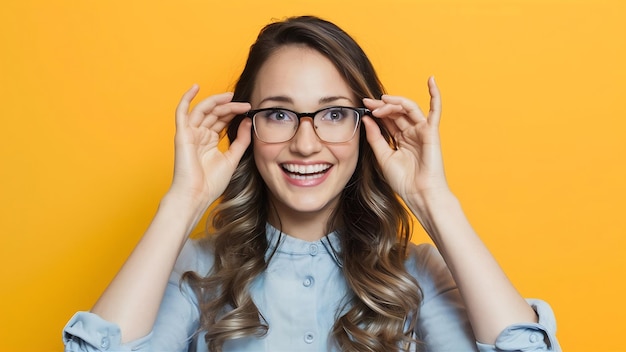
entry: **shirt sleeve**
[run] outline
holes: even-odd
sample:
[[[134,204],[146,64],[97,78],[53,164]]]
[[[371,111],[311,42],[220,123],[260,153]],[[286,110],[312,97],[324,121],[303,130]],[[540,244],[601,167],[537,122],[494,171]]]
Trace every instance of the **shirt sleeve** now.
[[[423,350],[435,352],[458,351],[478,351],[475,340],[464,305],[457,287],[442,257],[434,246],[427,244],[412,246],[410,255],[406,265],[407,269],[417,280],[422,292],[422,304],[420,308],[416,335],[423,345]]]
[[[531,323],[515,324],[510,326],[503,330],[497,338],[494,345],[489,345],[476,342],[480,352],[520,351],[550,351],[561,352],[561,348],[556,337],[556,320],[551,308],[546,302],[536,299],[527,299],[527,301],[538,315],[538,323]]]
[[[560,352],[561,349],[556,338],[556,321],[553,313],[549,305],[541,300],[533,299],[527,300],[536,312],[539,318],[537,323],[514,324],[503,330],[498,337],[494,345],[483,344],[476,341],[461,296],[449,270],[440,254],[434,246],[427,244],[423,244],[418,246],[414,246],[407,262],[407,270],[415,276],[422,290],[423,299],[419,314],[417,333],[418,338],[424,343],[425,351],[478,351],[482,352],[529,351],[551,351]]]
[[[77,312],[66,325],[63,331],[63,340],[66,352],[125,351],[166,351],[170,352],[187,351],[189,344],[193,341],[198,326],[199,314],[196,297],[187,284],[180,285],[181,274],[190,270],[198,271],[198,248],[189,240],[183,248],[168,282],[164,296],[152,331],[146,336],[139,339],[121,344],[121,330],[117,324],[107,321],[92,312]]]
[[[63,332],[63,340],[65,347],[65,352],[84,352],[107,351],[148,351],[151,334],[137,340],[125,344],[121,344],[121,332],[119,326],[103,319],[97,315],[89,312],[77,312],[66,325]]]

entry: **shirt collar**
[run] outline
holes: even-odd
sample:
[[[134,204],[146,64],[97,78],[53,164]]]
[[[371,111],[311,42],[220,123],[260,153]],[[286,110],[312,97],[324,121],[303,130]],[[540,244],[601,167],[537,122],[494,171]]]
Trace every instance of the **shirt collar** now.
[[[276,253],[295,255],[330,255],[337,264],[341,267],[338,254],[341,248],[339,235],[334,231],[316,241],[307,241],[294,237],[282,232],[268,223],[266,225],[266,233],[268,244],[268,250],[266,254],[266,260],[276,248]]]

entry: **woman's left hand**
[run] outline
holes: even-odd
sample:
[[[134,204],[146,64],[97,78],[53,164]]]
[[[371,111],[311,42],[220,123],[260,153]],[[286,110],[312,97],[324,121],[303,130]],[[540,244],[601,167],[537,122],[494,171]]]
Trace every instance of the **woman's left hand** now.
[[[406,98],[397,96],[383,95],[380,100],[368,99],[363,100],[366,107],[371,110],[373,115],[380,120],[397,142],[397,149],[392,149],[384,138],[375,122],[369,116],[363,119],[368,140],[387,180],[393,189],[408,203],[418,202],[422,204],[407,204],[411,206],[422,206],[425,197],[435,192],[449,191],[444,172],[438,128],[441,114],[441,100],[438,88],[433,77],[429,77],[428,84],[430,97],[430,108],[427,117],[416,103]]]
[[[387,143],[373,118],[367,117],[363,119],[368,140],[387,180],[392,187],[402,198],[436,245],[453,277],[463,300],[476,340],[488,344],[493,344],[504,329],[514,324],[538,322],[536,313],[519,294],[469,223],[458,201],[450,191],[445,178],[438,129],[441,112],[441,100],[437,87],[432,76],[428,82],[430,97],[430,108],[427,117],[414,102],[402,97],[384,95],[380,100],[364,99],[364,103],[390,132],[397,142],[397,150],[392,149]]]

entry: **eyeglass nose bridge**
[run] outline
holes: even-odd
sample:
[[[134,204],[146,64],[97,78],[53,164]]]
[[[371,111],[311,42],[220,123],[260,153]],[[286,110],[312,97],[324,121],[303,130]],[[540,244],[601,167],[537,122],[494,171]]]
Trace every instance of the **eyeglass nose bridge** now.
[[[315,117],[319,112],[319,111],[315,112],[307,112],[301,113],[295,112],[296,117],[298,118],[298,123],[300,123],[300,120],[304,117],[310,117],[313,121]]]
[[[302,118],[306,118],[306,117],[310,118],[312,126],[313,127],[316,134],[317,134],[317,128],[315,125],[315,117],[319,112],[320,111],[316,112],[309,112],[299,113],[295,112],[295,114],[297,118],[297,122],[296,126],[294,130],[294,136],[296,135],[300,128],[302,120]],[[317,137],[321,139],[319,136]]]
[[[286,110],[287,109],[283,110],[286,111],[296,117],[297,125],[298,126],[299,126],[302,118],[306,117],[310,117],[312,121],[313,119],[314,121],[315,113],[299,113],[294,111]]]
[[[366,108],[342,107],[338,106],[326,108],[313,112],[304,112],[300,113],[292,110],[280,108],[272,108],[253,110],[248,111],[244,115],[254,120],[257,113],[264,110],[281,110],[289,113],[296,117],[296,124],[290,138],[284,141],[284,142],[288,141],[295,137],[300,127],[302,118],[310,117],[314,133],[320,140],[329,143],[341,143],[337,141],[329,141],[321,137],[318,132],[318,128],[315,124],[315,119],[318,114],[325,110],[333,108],[338,108],[354,110],[357,114],[357,120],[353,134],[360,122],[361,118],[365,115],[371,115],[371,111]],[[255,134],[263,141],[267,143],[282,143],[283,141],[277,142],[271,142],[259,137],[256,123],[254,125]]]
[[[297,121],[292,133],[290,140],[294,139],[300,130],[300,128],[302,125],[302,119],[305,118],[310,118],[311,126],[316,137],[318,139],[323,142],[323,138],[318,134],[318,128],[315,123],[315,117],[319,112],[320,111],[317,112],[304,112],[302,113],[294,112],[296,117],[297,117],[296,121]]]

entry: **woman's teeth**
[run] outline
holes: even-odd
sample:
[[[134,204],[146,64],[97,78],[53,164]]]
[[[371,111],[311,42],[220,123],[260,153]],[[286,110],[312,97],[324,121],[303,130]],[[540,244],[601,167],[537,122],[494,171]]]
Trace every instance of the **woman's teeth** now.
[[[333,166],[329,164],[314,164],[310,165],[292,164],[281,164],[282,168],[287,171],[290,177],[296,179],[313,178],[317,178],[322,177],[325,172]]]

